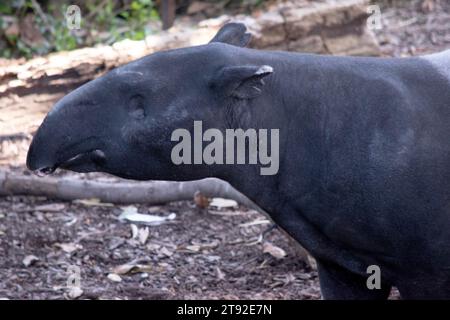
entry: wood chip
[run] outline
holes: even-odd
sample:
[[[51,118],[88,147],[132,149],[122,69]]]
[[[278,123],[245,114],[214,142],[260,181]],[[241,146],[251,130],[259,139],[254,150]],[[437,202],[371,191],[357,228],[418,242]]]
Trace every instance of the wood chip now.
[[[221,281],[225,279],[225,275],[219,267],[216,267],[216,272],[217,278],[220,282]]]
[[[153,269],[151,265],[136,263],[138,262],[131,262],[129,263],[117,266],[113,268],[111,274],[123,275],[128,274],[143,272],[149,272]]]
[[[138,213],[137,208],[133,206],[123,207],[122,212],[118,218],[119,220],[124,221],[130,222],[138,224],[142,224],[154,226],[160,225],[176,218],[176,214],[172,213],[167,216],[163,217],[154,215],[144,214]]]
[[[255,220],[250,222],[244,223],[239,225],[239,227],[247,227],[256,225],[269,224],[272,222],[266,219],[257,219]]]
[[[122,277],[121,279],[120,275],[113,273],[111,273],[107,275],[107,278],[112,281],[115,282],[120,282],[122,281]]]
[[[215,207],[219,209],[228,208],[236,208],[238,207],[238,203],[234,200],[221,198],[213,198],[210,204],[211,207]]]
[[[50,204],[47,204],[36,206],[33,211],[50,212],[59,212],[64,210],[65,209],[65,205],[61,203],[54,203]]]
[[[58,243],[54,245],[58,247],[61,249],[65,252],[67,253],[71,253],[79,249],[81,249],[83,248],[82,245],[77,244],[73,243]]]
[[[286,256],[286,252],[281,248],[272,244],[273,243],[268,242],[264,242],[263,245],[263,252],[265,253],[269,253],[269,254],[277,259],[281,259],[285,257]]]
[[[83,290],[79,287],[75,286],[70,288],[67,296],[71,299],[76,299],[82,296],[83,294]]]
[[[25,257],[22,261],[22,263],[23,263],[25,267],[29,267],[30,266],[36,262],[40,260],[39,258],[33,255],[29,255]]]
[[[113,207],[114,205],[115,204],[101,202],[101,200],[97,198],[92,198],[88,199],[82,199],[74,200],[73,203],[82,204],[86,206],[94,206],[109,207]]]

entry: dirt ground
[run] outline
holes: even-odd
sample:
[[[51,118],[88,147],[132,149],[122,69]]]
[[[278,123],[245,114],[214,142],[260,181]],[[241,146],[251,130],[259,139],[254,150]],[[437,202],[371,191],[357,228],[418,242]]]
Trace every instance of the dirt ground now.
[[[235,299],[241,298],[254,299],[318,299],[320,295],[317,285],[317,274],[297,258],[292,246],[278,230],[271,232],[265,239],[286,250],[287,257],[278,259],[262,251],[262,244],[254,244],[256,239],[268,225],[264,224],[249,226],[244,225],[263,218],[257,213],[243,209],[218,211],[213,214],[197,209],[192,203],[182,202],[158,207],[138,206],[139,212],[166,216],[175,212],[176,218],[168,223],[158,226],[138,226],[138,235],[149,231],[147,238],[140,236],[134,238],[130,224],[118,221],[117,217],[122,211],[120,207],[93,206],[74,203],[57,203],[35,198],[14,197],[0,203],[0,255],[2,259],[0,271],[0,298],[46,299],[66,298],[70,291],[66,288],[73,265],[80,268],[80,282],[83,294],[80,298],[137,299],[195,299],[216,298]],[[108,279],[108,274],[114,272],[115,268],[128,263],[139,264],[134,271],[120,276],[121,281]],[[31,263],[28,267],[26,257],[32,255],[37,258],[28,258]],[[37,207],[47,204],[52,206],[41,209]]]
[[[137,205],[138,212],[164,216],[175,213],[175,219],[158,226],[134,226],[117,220],[124,208],[92,203],[57,202],[34,197],[9,197],[0,199],[0,298],[17,299],[211,299],[320,299],[317,272],[301,259],[294,245],[277,229],[269,232],[262,243],[255,240],[270,226],[259,213],[244,208],[209,211],[196,208],[193,202],[174,203],[158,207]],[[418,1],[382,1],[383,27],[375,32],[385,56],[406,56],[434,52],[450,47],[450,2],[442,0]],[[32,132],[42,119],[42,108],[49,108],[58,95],[30,95],[26,100],[18,96],[2,99],[14,99],[0,107],[2,114],[14,107],[14,117],[28,120],[20,122],[20,134],[0,136],[0,170],[25,171],[24,160]],[[268,245],[283,249],[287,255],[278,258],[264,251],[262,247]],[[70,288],[77,270],[82,292]],[[40,105],[39,112],[33,116],[33,105]],[[100,175],[83,175],[88,179],[96,179]],[[393,298],[399,297],[394,291]]]

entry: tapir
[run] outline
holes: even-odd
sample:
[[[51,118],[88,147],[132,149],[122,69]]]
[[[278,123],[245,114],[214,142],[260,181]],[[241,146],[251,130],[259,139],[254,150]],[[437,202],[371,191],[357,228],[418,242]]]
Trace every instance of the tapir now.
[[[231,23],[222,27],[209,44],[154,53],[115,69],[100,77],[81,86],[58,101],[48,114],[34,136],[27,155],[27,168],[42,174],[51,174],[57,167],[78,172],[104,172],[123,178],[138,180],[173,180],[182,181],[213,177],[225,180],[267,212],[276,224],[300,243],[317,261],[321,292],[324,299],[387,299],[392,286],[397,287],[403,299],[450,299],[450,51],[417,57],[398,58],[344,57],[276,51],[266,51],[247,48],[251,37],[243,24]],[[175,164],[170,157],[175,142],[170,138],[174,130],[181,128],[192,131],[194,121],[201,121],[204,129],[279,129],[279,171],[275,174],[261,176],[258,164]],[[379,284],[371,283],[371,270],[378,271]]]

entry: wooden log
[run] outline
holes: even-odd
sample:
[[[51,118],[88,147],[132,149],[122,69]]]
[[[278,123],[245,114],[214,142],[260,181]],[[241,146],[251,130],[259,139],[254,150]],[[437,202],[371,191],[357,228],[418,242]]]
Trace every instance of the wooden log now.
[[[245,206],[263,212],[260,208],[249,199],[226,182],[215,178],[210,178],[194,181],[182,182],[160,181],[138,182],[124,180],[109,182],[102,182],[90,180],[84,180],[71,177],[60,178],[50,177],[40,178],[36,176],[1,171],[0,176],[0,196],[16,195],[43,196],[49,198],[69,201],[79,199],[97,198],[103,202],[122,204],[140,203],[153,204],[162,204],[174,201],[193,200],[195,192],[199,192],[208,197],[220,197],[232,199]]]

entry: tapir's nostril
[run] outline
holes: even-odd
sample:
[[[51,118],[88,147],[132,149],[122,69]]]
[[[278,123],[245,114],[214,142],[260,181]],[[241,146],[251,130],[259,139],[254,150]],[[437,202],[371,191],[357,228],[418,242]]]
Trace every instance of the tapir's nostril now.
[[[54,167],[45,167],[38,169],[33,172],[37,175],[37,176],[42,177],[50,174],[54,172],[56,168]]]

